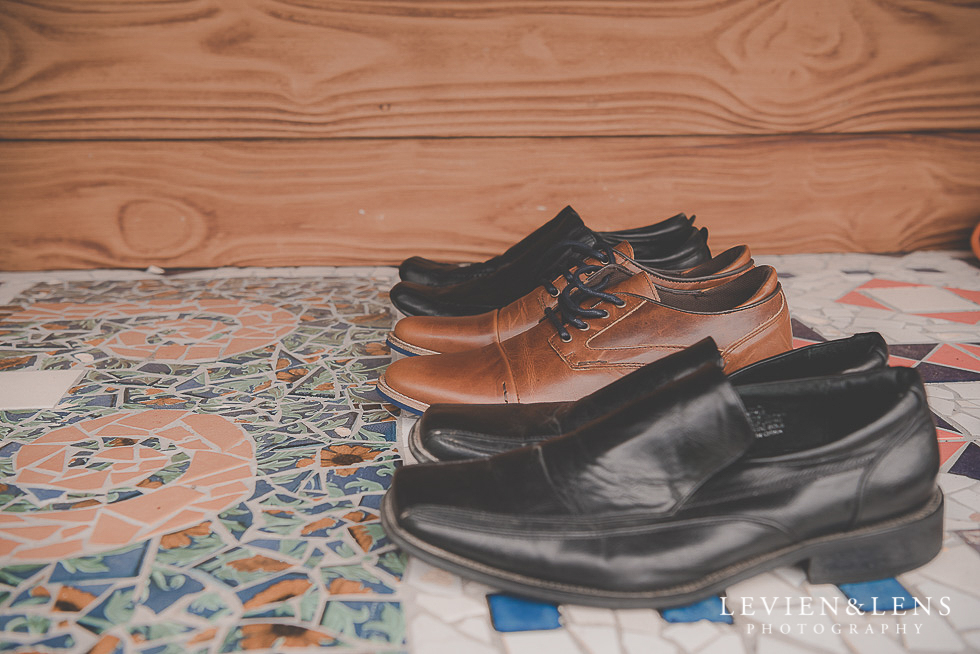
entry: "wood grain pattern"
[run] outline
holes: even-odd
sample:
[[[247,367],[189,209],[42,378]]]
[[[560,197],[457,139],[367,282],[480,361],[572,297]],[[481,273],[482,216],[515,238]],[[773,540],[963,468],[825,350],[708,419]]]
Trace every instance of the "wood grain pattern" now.
[[[527,0],[434,1],[172,0],[153,2],[45,0],[0,3],[0,139],[171,139],[263,137],[346,137],[764,134],[796,132],[882,132],[980,129],[980,11],[977,3],[928,0]]]
[[[57,268],[158,265],[172,267],[239,265],[390,264],[415,253],[450,260],[482,259],[499,252],[570,203],[596,229],[623,228],[653,222],[678,211],[698,214],[699,224],[709,227],[714,250],[745,242],[756,252],[893,251],[932,247],[965,247],[969,230],[980,218],[980,134],[870,136],[399,140],[298,142],[235,142],[5,143],[0,151],[0,268],[17,270]]]

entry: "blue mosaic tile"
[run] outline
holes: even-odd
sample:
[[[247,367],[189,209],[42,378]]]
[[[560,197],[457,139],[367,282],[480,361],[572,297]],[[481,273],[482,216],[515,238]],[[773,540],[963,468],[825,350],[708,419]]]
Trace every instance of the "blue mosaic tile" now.
[[[705,620],[729,624],[733,624],[733,616],[725,612],[724,602],[720,596],[714,596],[686,606],[664,609],[660,610],[661,615],[667,622],[676,623],[687,623]]]
[[[147,549],[147,542],[138,545],[108,552],[104,554],[70,559],[56,564],[49,579],[54,582],[63,582],[94,579],[125,578],[134,577],[140,573]]]
[[[838,588],[864,612],[880,611],[909,610],[915,607],[916,603],[915,597],[894,578],[869,582],[846,584],[840,584]]]
[[[173,604],[181,598],[189,594],[196,594],[204,590],[204,584],[187,575],[173,573],[159,567],[151,572],[146,596],[140,603],[148,607],[158,614]]]
[[[371,651],[378,642],[395,651],[404,646],[402,606],[391,600],[404,564],[380,531],[375,508],[390,480],[395,461],[393,416],[379,402],[373,386],[391,356],[382,343],[393,321],[385,294],[388,280],[349,277],[318,279],[175,279],[39,284],[22,294],[4,327],[11,350],[0,350],[2,368],[77,368],[79,352],[92,356],[86,374],[55,410],[0,411],[0,470],[26,445],[65,425],[85,426],[97,418],[117,419],[153,408],[219,416],[248,437],[256,471],[237,499],[195,518],[164,533],[100,552],[85,552],[45,563],[0,567],[1,601],[40,611],[64,602],[60,623],[19,620],[12,610],[3,615],[14,628],[23,628],[15,648],[36,644],[41,637],[52,652],[78,646],[79,633],[87,639],[115,627],[99,647],[131,652],[206,652],[326,646]],[[8,484],[0,487],[0,510],[22,515],[37,510],[71,511],[82,507],[123,506],[159,489],[180,488],[193,459],[162,432],[76,440],[64,465],[66,477],[109,469],[117,464],[99,457],[107,450],[132,447],[143,453],[164,451],[170,462],[127,484],[110,483],[92,491],[58,490],[58,484]],[[347,594],[349,603],[326,602],[327,588]],[[43,347],[46,357],[24,356],[23,347]],[[211,345],[211,354],[195,355],[189,348]],[[345,623],[344,629],[326,629],[320,621]],[[72,590],[67,599],[57,599],[59,588]],[[30,589],[52,584],[34,596]],[[277,314],[282,324],[268,326]],[[158,358],[157,348],[171,348]]]
[[[487,598],[493,627],[499,632],[510,632],[557,629],[562,626],[558,607],[554,604],[503,594],[489,594]]]

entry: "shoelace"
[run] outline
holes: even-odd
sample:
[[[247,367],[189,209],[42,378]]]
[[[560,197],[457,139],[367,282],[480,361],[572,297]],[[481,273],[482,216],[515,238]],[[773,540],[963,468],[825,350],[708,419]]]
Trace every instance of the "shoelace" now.
[[[565,288],[558,294],[558,306],[557,311],[549,307],[545,309],[545,315],[554,326],[563,342],[571,342],[571,336],[565,325],[569,324],[580,330],[587,330],[590,326],[581,318],[605,318],[610,314],[604,309],[584,308],[580,305],[591,296],[609,302],[618,307],[624,306],[626,302],[615,295],[603,292],[612,279],[608,276],[589,287],[581,278],[599,270],[614,259],[612,251],[610,247],[601,253],[604,257],[589,255],[603,263],[599,264],[579,265],[574,271],[566,271],[563,275],[568,282]],[[552,288],[557,291],[553,284],[546,284]]]
[[[549,259],[555,251],[570,248],[578,254],[561,275],[570,285],[579,273],[578,269],[588,257],[598,260],[604,266],[614,261],[614,249],[600,240],[594,247],[579,241],[567,240],[558,243],[548,249],[543,256],[544,259]],[[559,297],[559,291],[552,281],[555,275],[551,274],[544,278],[541,283],[552,297]],[[602,266],[595,266],[595,271]]]

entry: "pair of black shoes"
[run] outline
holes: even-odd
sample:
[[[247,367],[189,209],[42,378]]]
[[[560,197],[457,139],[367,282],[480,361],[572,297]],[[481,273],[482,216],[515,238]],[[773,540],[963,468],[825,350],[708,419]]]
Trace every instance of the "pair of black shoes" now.
[[[693,227],[693,219],[680,214],[654,225],[618,232],[593,232],[571,207],[566,207],[555,217],[500,255],[482,263],[468,264],[447,264],[416,257],[405,260],[398,269],[402,280],[391,289],[390,298],[394,305],[405,315],[452,316],[474,315],[502,307],[522,297],[542,283],[550,282],[565,270],[573,266],[581,255],[580,244],[592,247],[609,247],[626,240],[633,248],[636,260],[647,267],[664,270],[686,270],[711,258],[707,243],[707,230]]]
[[[506,590],[547,600],[615,607],[680,605],[703,599],[742,579],[780,565],[803,564],[812,583],[851,583],[888,577],[925,564],[941,549],[943,498],[936,484],[939,460],[935,430],[918,373],[910,368],[886,368],[887,349],[879,334],[866,334],[787,352],[725,376],[711,339],[643,368],[578,402],[526,405],[431,407],[412,432],[411,449],[424,460],[464,460],[399,468],[381,509],[386,533],[405,550],[433,564]]]

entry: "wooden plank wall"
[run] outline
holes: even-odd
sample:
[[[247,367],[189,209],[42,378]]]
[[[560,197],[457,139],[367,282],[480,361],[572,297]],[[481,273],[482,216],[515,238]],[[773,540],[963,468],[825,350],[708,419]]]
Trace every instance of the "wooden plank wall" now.
[[[41,268],[394,263],[411,254],[470,260],[493,255],[570,203],[598,230],[638,226],[684,210],[709,227],[714,250],[745,241],[757,252],[895,251],[929,247],[965,247],[968,232],[980,216],[980,5],[924,0],[527,0],[406,0],[319,2],[308,0],[47,0],[0,3],[0,269]]]

